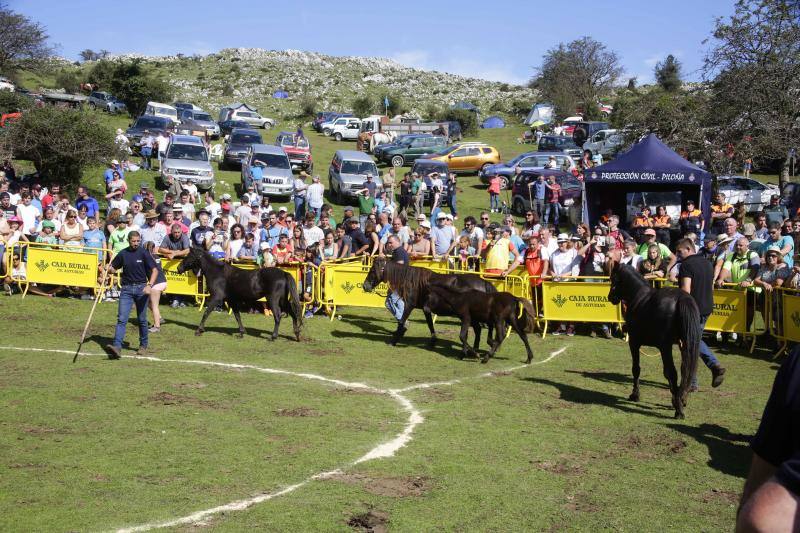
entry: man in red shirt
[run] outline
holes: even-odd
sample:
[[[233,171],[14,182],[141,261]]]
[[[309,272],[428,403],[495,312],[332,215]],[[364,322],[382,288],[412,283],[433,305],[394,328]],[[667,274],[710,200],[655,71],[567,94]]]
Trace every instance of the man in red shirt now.
[[[560,219],[560,208],[561,186],[556,181],[556,177],[551,175],[546,186],[547,189],[545,215],[544,219],[546,224],[550,222],[550,214],[552,209],[553,217],[552,223],[557,226]]]

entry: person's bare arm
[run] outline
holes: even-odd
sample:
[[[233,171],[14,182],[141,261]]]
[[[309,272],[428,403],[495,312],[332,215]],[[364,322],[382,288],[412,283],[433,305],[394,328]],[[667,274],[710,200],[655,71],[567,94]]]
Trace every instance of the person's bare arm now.
[[[687,293],[691,294],[692,279],[688,277],[685,277],[680,280],[680,289]]]

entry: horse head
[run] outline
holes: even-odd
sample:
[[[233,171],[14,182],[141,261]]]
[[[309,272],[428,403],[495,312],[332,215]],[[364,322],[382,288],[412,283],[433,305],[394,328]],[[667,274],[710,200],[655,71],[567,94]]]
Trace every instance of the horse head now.
[[[181,261],[176,269],[178,274],[182,274],[187,271],[191,271],[198,276],[201,269],[201,260],[200,256],[203,252],[201,250],[191,247],[189,253]]]
[[[608,296],[608,300],[615,305],[619,304],[623,298],[620,289],[620,276],[622,268],[626,265],[613,261],[609,261],[606,265],[610,279],[610,287]]]
[[[385,272],[387,261],[386,257],[375,257],[371,267],[363,284],[363,289],[368,292],[372,292],[384,279]]]

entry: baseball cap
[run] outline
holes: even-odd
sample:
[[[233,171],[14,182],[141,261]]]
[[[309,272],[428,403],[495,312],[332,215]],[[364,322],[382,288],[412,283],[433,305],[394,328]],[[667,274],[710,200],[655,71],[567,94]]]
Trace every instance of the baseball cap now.
[[[227,193],[225,193],[221,195],[220,199],[223,200],[231,200],[231,195]]]
[[[651,228],[648,228],[644,230],[644,235],[656,236],[656,232],[655,229]]]
[[[454,221],[454,217],[453,215],[448,213],[448,214],[445,215],[447,219],[452,221],[453,219]]]
[[[0,194],[0,199],[6,198],[10,198],[10,194],[7,192],[3,192],[1,193]]]
[[[259,246],[260,246],[260,249],[263,250],[271,249],[270,243],[266,241],[262,241]]]
[[[536,238],[540,238],[540,233],[538,232],[532,232],[527,235],[527,239]]]
[[[582,240],[580,236],[576,234],[572,234],[570,237],[570,241],[580,241]]]
[[[125,214],[121,214],[118,219],[118,223],[128,223],[128,216]]]
[[[116,165],[120,164],[119,163],[119,161],[115,159],[114,158],[111,162],[111,164]]]
[[[345,212],[350,211],[354,211],[354,208],[351,206],[347,206],[342,210]]]
[[[53,221],[49,220],[45,220],[41,222],[42,228],[48,228],[55,229],[55,225]]]
[[[137,202],[141,202],[143,199],[144,198],[140,195],[134,195],[132,198],[133,201]]]
[[[447,217],[447,215],[445,213],[441,212],[439,212],[436,218],[437,222],[439,220],[446,219]]]
[[[268,213],[270,212],[263,212],[265,213],[261,213],[261,220],[265,220],[269,219],[270,214]]]
[[[427,219],[426,215],[422,213],[421,213],[416,216],[416,220],[419,221],[423,221]]]
[[[752,223],[745,223],[743,227],[743,235],[747,237],[750,237],[754,236],[755,232],[755,225]]]
[[[769,247],[764,254],[766,258],[766,256],[771,254],[775,254],[779,256],[782,256],[781,248],[776,245],[774,245]]]
[[[278,212],[288,212],[288,210],[285,206],[281,206],[280,208],[279,206]]]
[[[423,228],[431,229],[431,223],[426,220],[424,220],[419,223],[420,228],[421,227],[425,227]]]

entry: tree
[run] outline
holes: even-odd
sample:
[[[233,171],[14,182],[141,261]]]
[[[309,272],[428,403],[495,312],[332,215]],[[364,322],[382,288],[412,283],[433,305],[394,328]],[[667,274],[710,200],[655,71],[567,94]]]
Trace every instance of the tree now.
[[[373,114],[376,108],[374,101],[366,96],[359,96],[352,101],[351,106],[353,110],[353,114],[357,117],[365,117],[369,115]]]
[[[446,109],[441,117],[441,120],[451,121],[455,121],[459,122],[463,136],[472,136],[477,135],[478,125],[477,114],[472,111],[464,109]]]
[[[304,94],[300,100],[300,111],[299,118],[309,118],[313,119],[316,115],[317,104],[318,102],[316,98],[309,94]]]
[[[38,23],[32,21],[23,15],[10,10],[5,3],[0,2],[0,50],[0,73],[8,74],[10,72],[47,58],[52,54],[53,48],[47,44],[48,36],[45,28]]]
[[[681,63],[671,54],[667,56],[663,62],[658,62],[654,69],[654,73],[656,81],[663,89],[670,92],[675,91],[681,87]]]
[[[705,58],[704,75],[710,81],[711,104],[715,112],[711,117],[716,133],[712,141],[720,150],[729,145],[733,146],[736,161],[751,157],[756,165],[782,167],[781,184],[788,179],[789,150],[797,147],[800,131],[800,23],[800,3],[795,0],[738,0],[732,17],[717,19],[712,39],[713,44]]]
[[[388,95],[389,103],[387,115],[390,116],[395,116],[403,113],[407,110],[404,105],[401,97],[397,95]],[[382,112],[386,111],[385,101],[383,96],[378,98],[377,107]]]
[[[600,97],[608,94],[623,71],[616,53],[607,49],[605,45],[589,37],[584,37],[566,44],[561,44],[545,53],[541,65],[529,85],[539,90],[546,101],[552,102],[555,106],[558,114],[563,117],[573,114],[581,104],[584,108],[587,118],[594,118],[600,114],[596,104]]]
[[[134,116],[141,114],[144,110],[148,101],[157,101],[166,102],[172,98],[173,90],[163,79],[155,77],[152,73],[146,70],[140,60],[120,61],[101,60],[96,62],[89,74],[89,80],[107,89],[126,104],[128,111]]]
[[[91,49],[85,49],[79,53],[79,55],[83,61],[94,61],[99,59],[99,54]]]
[[[77,93],[80,89],[80,81],[78,73],[75,71],[70,71],[61,69],[55,76],[55,80],[56,88],[63,89],[69,93]]]
[[[53,105],[30,109],[8,127],[4,139],[16,158],[29,159],[42,176],[49,180],[56,180],[73,185],[80,182],[84,171],[88,166],[105,162],[112,158],[116,152],[113,133],[101,120],[100,116],[94,113],[78,109],[59,108]]]

